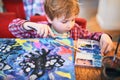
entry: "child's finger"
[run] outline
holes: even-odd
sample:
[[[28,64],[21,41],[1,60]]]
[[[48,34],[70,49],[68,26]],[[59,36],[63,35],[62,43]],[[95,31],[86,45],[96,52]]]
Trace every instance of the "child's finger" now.
[[[37,34],[40,34],[40,29],[37,29]]]
[[[48,35],[48,28],[46,27],[44,31],[44,33],[43,37],[47,37]]]
[[[50,28],[49,26],[48,28],[49,34],[51,37],[55,37],[55,36],[51,29]]]
[[[44,34],[45,29],[43,27],[40,31],[40,36],[43,36]]]
[[[101,53],[105,53],[105,51],[107,48],[107,44],[103,44],[101,47]]]
[[[108,45],[105,51],[105,53],[107,53],[112,50],[112,49],[111,45]]]
[[[111,44],[109,44],[107,48],[107,52],[106,53],[110,52],[108,51],[112,51],[116,48],[115,47],[112,42]]]
[[[103,49],[102,51],[103,42],[100,41],[101,53],[103,56]]]

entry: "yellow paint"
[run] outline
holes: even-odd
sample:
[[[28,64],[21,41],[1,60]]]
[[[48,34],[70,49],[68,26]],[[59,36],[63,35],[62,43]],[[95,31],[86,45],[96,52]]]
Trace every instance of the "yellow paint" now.
[[[63,38],[62,42],[64,42],[68,44],[69,45],[70,45],[70,41],[66,39],[64,40]]]
[[[16,39],[17,44],[21,45],[23,49],[28,50],[32,50],[32,45],[28,44],[26,45],[28,46],[22,45],[27,42],[27,39]]]
[[[72,61],[72,57],[71,55],[68,59]]]
[[[26,41],[27,40],[21,39],[16,39],[16,42],[20,44],[18,45],[23,45]]]
[[[71,79],[71,77],[70,73],[60,72],[62,71],[56,71],[55,73],[63,77],[67,77],[67,78]]]

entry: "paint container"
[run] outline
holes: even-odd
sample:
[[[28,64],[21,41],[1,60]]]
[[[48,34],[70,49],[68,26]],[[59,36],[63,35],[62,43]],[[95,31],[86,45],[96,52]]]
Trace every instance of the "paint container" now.
[[[101,80],[120,80],[120,58],[116,57],[115,61],[113,63],[113,56],[107,56],[109,57],[104,57],[102,61],[103,68],[102,71],[102,77],[103,79]]]

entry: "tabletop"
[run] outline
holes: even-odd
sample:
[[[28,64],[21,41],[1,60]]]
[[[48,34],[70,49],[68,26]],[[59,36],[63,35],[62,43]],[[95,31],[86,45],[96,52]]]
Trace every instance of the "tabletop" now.
[[[76,80],[104,80],[106,79],[102,79],[101,74],[102,70],[102,66],[101,68],[95,68],[85,67],[75,66],[75,70]],[[110,52],[105,56],[113,56],[114,51],[110,51],[112,52]],[[120,56],[120,48],[119,46],[118,53],[119,58]],[[22,48],[19,46],[17,46],[17,44],[13,47],[17,47],[15,48],[19,49],[19,47]],[[42,47],[39,47],[41,45],[37,45],[40,49]],[[15,42],[13,40],[12,43],[9,44],[12,44]],[[24,42],[23,40],[20,44],[24,43]],[[114,42],[115,47],[116,46],[116,42]],[[49,43],[50,42],[48,41],[44,43],[48,43],[47,42]],[[30,48],[26,48],[24,49],[28,49]],[[76,42],[74,42],[75,44],[76,44]],[[23,46],[25,47],[24,44]],[[77,45],[74,45],[74,47],[75,46]],[[31,47],[32,48],[35,46]],[[73,69],[72,72],[74,69],[73,67]],[[8,47],[10,47],[9,45]],[[20,41],[20,40],[19,39],[19,41]],[[31,41],[32,41],[32,40],[31,39]],[[8,42],[9,42],[9,41],[8,40]],[[56,46],[55,45],[55,47],[56,47]],[[14,51],[14,50],[13,49],[13,51]],[[64,52],[64,51],[63,50],[63,52]],[[63,56],[64,56],[64,55],[63,54]],[[25,55],[25,57],[26,57],[26,56]],[[70,68],[70,70],[71,70],[71,69]]]
[[[76,80],[105,80],[101,75],[102,71],[102,67],[100,68],[95,68],[85,67],[75,66],[75,68]],[[112,51],[106,54],[106,56],[113,56],[113,55],[115,51],[115,50]],[[116,55],[120,57],[120,46],[118,49],[118,55]],[[117,44],[115,41],[114,44],[115,48]],[[76,43],[75,41],[74,43]]]

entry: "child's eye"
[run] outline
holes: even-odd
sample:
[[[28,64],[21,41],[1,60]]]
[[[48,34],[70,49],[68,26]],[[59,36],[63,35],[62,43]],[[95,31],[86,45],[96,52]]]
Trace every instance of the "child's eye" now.
[[[62,21],[62,23],[67,23],[69,21]]]
[[[72,22],[76,20],[74,19],[72,19]]]
[[[67,20],[61,22],[64,24],[66,23],[70,21]],[[71,19],[73,20],[69,20],[72,22],[76,20],[75,19]]]

